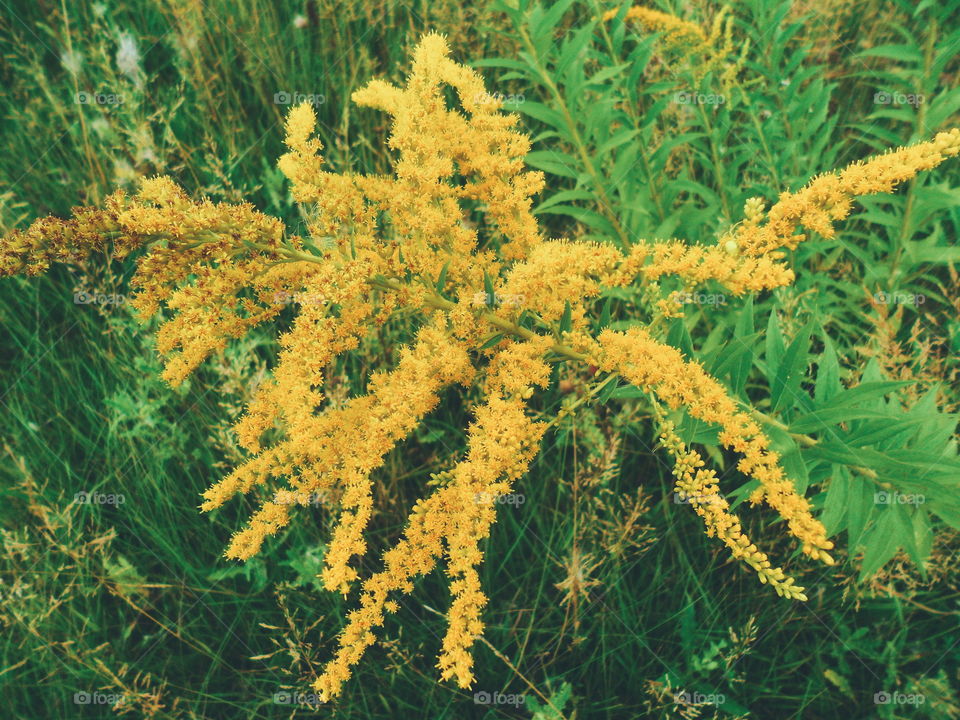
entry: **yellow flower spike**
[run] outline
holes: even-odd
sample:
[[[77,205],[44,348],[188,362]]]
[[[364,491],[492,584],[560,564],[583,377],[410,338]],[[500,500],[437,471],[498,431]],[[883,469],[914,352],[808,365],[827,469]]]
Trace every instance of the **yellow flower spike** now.
[[[784,193],[766,214],[766,224],[746,223],[734,229],[732,238],[744,253],[754,256],[766,255],[780,248],[794,249],[806,236],[795,233],[798,226],[815,231],[828,238],[834,235],[834,223],[849,215],[854,197],[877,193],[890,193],[902,183],[916,176],[920,171],[932,169],[948,158],[960,154],[960,129],[954,128],[949,131],[938,133],[933,140],[898,149],[849,165],[838,173],[821,175],[795,193]]]
[[[454,469],[455,483],[437,489],[434,494],[416,504],[410,515],[404,537],[384,555],[384,569],[363,582],[359,610],[353,612],[339,639],[339,649],[313,685],[325,700],[338,696],[353,667],[376,638],[370,630],[382,626],[390,592],[410,592],[410,579],[433,570],[446,541],[450,558],[449,573],[462,581],[453,587],[455,599],[448,619],[450,623],[439,662],[444,678],[456,676],[461,686],[468,687],[472,683],[471,661],[466,651],[483,628],[478,615],[486,599],[476,584],[476,572],[473,568],[482,558],[477,543],[485,537],[495,516],[493,503],[478,502],[477,494],[506,491],[510,482],[522,475],[537,449],[544,425],[527,419],[520,400],[505,400],[494,394],[477,412],[476,421],[470,426],[467,458]]]
[[[698,363],[685,361],[678,350],[658,342],[641,328],[632,328],[624,333],[603,330],[591,352],[591,361],[602,369],[619,374],[639,387],[651,390],[672,408],[684,406],[692,417],[721,426],[719,440],[725,446],[744,455],[737,468],[760,481],[764,491],[763,499],[786,520],[791,534],[802,542],[802,550],[810,556],[833,547],[822,524],[811,515],[809,502],[797,493],[791,481],[785,477],[776,454],[768,450],[769,441],[749,418],[742,413],[720,384],[706,373]]]
[[[681,19],[673,15],[641,6],[630,7],[624,17],[624,22],[634,22],[641,26],[649,32],[657,32],[664,33],[666,42],[671,48],[679,50],[701,48],[708,44],[708,38],[701,28],[695,24]],[[611,9],[604,14],[603,20],[608,21],[619,15],[620,9]]]
[[[705,33],[698,25],[667,13],[641,6],[635,6],[628,9],[624,17],[624,22],[635,24],[648,33],[662,33],[664,45],[670,52],[696,59],[690,64],[695,80],[699,80],[711,71],[722,68],[719,80],[725,92],[734,86],[737,76],[745,62],[750,40],[733,39],[733,18],[729,7],[724,6],[714,17],[709,34]],[[611,9],[602,16],[603,21],[609,21],[620,13],[620,9]]]

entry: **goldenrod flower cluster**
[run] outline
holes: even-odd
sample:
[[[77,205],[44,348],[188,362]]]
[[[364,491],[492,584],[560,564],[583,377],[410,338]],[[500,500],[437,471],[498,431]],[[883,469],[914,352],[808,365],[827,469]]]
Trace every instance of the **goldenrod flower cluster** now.
[[[756,571],[761,582],[770,584],[780,596],[805,601],[804,588],[796,585],[794,579],[786,576],[781,568],[772,566],[767,555],[759,550],[744,533],[738,518],[730,512],[729,504],[720,492],[715,470],[705,467],[705,462],[700,454],[686,446],[676,432],[674,423],[666,418],[666,414],[659,403],[654,403],[654,413],[660,428],[660,444],[674,459],[675,492],[679,499],[690,504],[705,523],[708,535],[718,537],[727,545],[735,559],[740,559]]]
[[[624,21],[638,26],[647,33],[662,33],[664,45],[670,52],[696,59],[691,64],[694,78],[700,80],[711,71],[722,69],[719,80],[722,87],[729,88],[735,83],[737,75],[744,64],[749,48],[749,40],[736,41],[733,37],[733,20],[729,7],[725,6],[714,16],[709,34],[696,24],[664,12],[641,6],[631,6],[622,17]],[[606,22],[618,16],[622,10],[614,8],[606,12],[601,19]]]
[[[742,456],[737,468],[759,484],[751,500],[765,502],[781,517],[806,554],[829,564],[832,542],[782,467],[763,430],[703,367],[655,337],[651,326],[591,334],[593,303],[606,288],[636,286],[645,294],[667,275],[691,287],[711,280],[738,294],[780,287],[794,280],[781,251],[798,243],[797,224],[828,236],[856,195],[887,190],[960,150],[960,130],[817,179],[796,194],[786,194],[766,214],[759,200],[747,202],[744,222],[713,247],[675,241],[640,243],[622,252],[608,244],[545,239],[531,210],[531,197],[542,188],[543,178],[523,165],[530,143],[475,72],[451,60],[443,37],[428,34],[415,50],[410,76],[401,88],[376,79],[353,95],[356,102],[388,114],[395,172],[381,177],[326,170],[310,106],[291,110],[280,167],[311,218],[307,237],[287,236],[281,223],[246,206],[193,201],[167,177],[147,180],[136,195],[113,194],[102,209],[77,209],[68,221],[45,217],[0,243],[0,274],[37,274],[54,262],[79,262],[92,252],[136,257],[137,309],[144,318],[164,313],[157,340],[170,383],[181,382],[203,359],[295,302],[293,324],[280,336],[278,360],[234,428],[250,457],[204,493],[202,511],[212,511],[240,493],[256,493],[261,505],[225,550],[229,558],[249,559],[318,493],[339,500],[340,511],[320,574],[327,589],[346,594],[359,583],[359,607],[350,613],[337,650],[314,684],[326,699],[336,696],[402,595],[412,591],[414,578],[440,566],[449,577],[452,597],[438,661],[439,673],[467,688],[473,681],[471,647],[483,631],[479,568],[500,495],[511,492],[535,455],[548,423],[534,421],[535,389],[548,386],[553,361],[585,362],[624,379],[654,396],[662,444],[674,459],[677,486],[716,537],[782,595],[803,601],[804,592],[747,539],[700,455],[682,444],[657,402],[720,428],[720,443]],[[478,400],[463,459],[412,507],[403,535],[383,556],[381,570],[362,578],[358,562],[368,554],[365,534],[376,505],[374,473],[454,385],[467,386]],[[324,396],[324,375],[337,358],[356,349],[399,313],[416,327],[393,367],[373,371],[362,394],[335,403]]]
[[[624,21],[636,23],[649,32],[663,33],[665,42],[672,48],[679,50],[691,50],[703,47],[709,42],[707,36],[699,26],[694,23],[686,21],[668,13],[641,6],[633,6],[628,9],[624,17]],[[603,21],[609,21],[619,14],[620,10],[615,8],[606,12],[603,17]]]
[[[902,183],[960,153],[960,129],[954,128],[949,131],[938,133],[933,140],[902,148],[848,166],[838,173],[828,173],[815,178],[796,193],[785,192],[764,216],[762,202],[756,199],[749,201],[745,210],[746,220],[725,238],[743,254],[755,257],[764,257],[781,248],[793,249],[806,238],[806,234],[796,233],[797,225],[827,238],[835,237],[834,223],[847,217],[855,197],[877,193],[890,193]]]

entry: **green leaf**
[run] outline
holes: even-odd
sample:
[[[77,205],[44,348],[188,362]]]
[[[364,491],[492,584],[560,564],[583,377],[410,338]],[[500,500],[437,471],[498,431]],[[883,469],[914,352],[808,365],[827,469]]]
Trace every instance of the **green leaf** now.
[[[780,328],[778,317],[775,311],[771,313],[768,323],[765,346],[765,356],[768,378],[775,376],[778,370],[785,351],[785,346],[783,337]]]
[[[444,264],[435,285],[437,292],[442,295],[442,293],[446,284],[446,280],[449,268],[450,260]]]
[[[799,395],[802,381],[805,377],[808,363],[810,340],[813,327],[813,323],[808,323],[798,334],[783,355],[775,376],[771,385],[771,403],[773,411],[777,411],[781,406],[791,407],[795,405]]]
[[[632,385],[623,385],[625,386],[618,387],[610,393],[610,399],[633,399],[646,397],[646,393],[641,389]]]
[[[534,214],[541,212],[554,205],[572,200],[580,200],[595,201],[596,197],[594,193],[590,191],[579,189],[561,191],[548,197],[533,210]]]
[[[890,421],[895,421],[897,418],[889,413],[863,408],[849,408],[845,407],[826,410],[817,410],[801,417],[790,423],[790,430],[795,433],[804,434],[823,430],[837,424],[858,419],[878,419]]]
[[[912,517],[913,541],[913,549],[917,555],[912,555],[912,559],[919,569],[921,574],[925,575],[925,569],[924,564],[931,552],[934,536],[929,517],[926,511],[919,507]]]
[[[923,59],[921,51],[916,46],[908,45],[887,44],[874,47],[855,54],[854,58],[875,57],[879,57],[898,61],[911,64],[921,64]]]
[[[834,473],[829,483],[824,501],[824,511],[820,518],[827,531],[828,536],[832,536],[843,529],[843,521],[847,511],[847,498],[850,486],[850,472],[844,467],[838,467]]]
[[[667,337],[667,343],[672,346],[678,349],[688,358],[693,357],[693,346],[692,339],[686,326],[682,318],[676,318],[672,322]]]
[[[740,354],[731,374],[732,390],[738,394],[742,393],[753,365],[754,355],[752,342],[746,343],[745,338],[754,334],[754,303],[752,294],[747,300],[737,322],[733,336],[739,341],[738,345],[747,345],[746,349]]]
[[[559,323],[559,331],[561,335],[564,333],[569,332],[572,328],[572,309],[569,300],[565,302],[564,310]]]
[[[798,423],[808,418],[813,418],[833,409],[848,408],[860,403],[882,397],[894,389],[912,384],[908,381],[880,381],[878,382],[864,382],[853,388],[845,390],[835,396],[829,401],[818,407],[816,411],[797,420]]]
[[[603,385],[597,394],[597,402],[600,404],[606,404],[611,398],[618,386],[619,380],[619,375],[612,375]]]
[[[581,72],[584,64],[583,57],[586,49],[592,38],[595,23],[590,22],[577,29],[572,38],[563,47],[553,71],[555,76],[563,77],[568,69],[579,68]],[[570,90],[568,86],[566,94],[570,95]]]
[[[781,458],[781,462],[788,477],[793,480],[797,491],[801,495],[805,494],[809,484],[809,473],[799,448],[795,448],[794,450],[784,453]]]
[[[605,218],[596,212],[579,207],[566,205],[556,205],[540,212],[540,214],[548,214],[565,215],[573,218],[587,226],[604,234],[613,239],[619,238],[612,224]]]
[[[601,313],[598,325],[599,329],[604,329],[608,327],[610,323],[611,317],[612,302],[613,298],[611,297],[607,297],[604,302]]]
[[[859,576],[860,583],[874,574],[895,555],[904,538],[904,531],[897,521],[897,514],[889,509],[880,512],[877,523],[867,535],[864,542],[866,549]]]
[[[530,27],[535,35],[540,35],[552,32],[559,23],[563,16],[576,0],[560,0],[551,6],[547,12],[542,15],[542,19],[537,23],[536,28]]]
[[[825,403],[835,396],[843,389],[839,377],[839,363],[837,354],[832,341],[827,334],[823,333],[824,350],[819,359],[814,396],[818,404]]]
[[[746,336],[736,337],[729,342],[717,348],[710,353],[710,373],[716,377],[721,377],[730,370],[736,371],[746,357],[752,361],[753,354],[752,349],[755,343],[759,340],[761,333],[754,333]]]
[[[516,110],[521,113],[527,115],[556,129],[566,138],[567,128],[564,119],[561,113],[535,101],[526,100],[524,103],[517,105]]]
[[[525,157],[526,163],[530,166],[558,176],[575,179],[579,177],[578,164],[573,157],[558,151],[544,151],[529,152]]]
[[[479,347],[479,350],[483,350],[488,349],[498,344],[506,336],[502,333],[498,333],[487,340],[484,344]]]
[[[855,551],[860,544],[860,540],[868,520],[875,510],[874,490],[876,486],[860,477],[850,477],[850,483],[848,491],[847,518],[848,545],[851,551]]]

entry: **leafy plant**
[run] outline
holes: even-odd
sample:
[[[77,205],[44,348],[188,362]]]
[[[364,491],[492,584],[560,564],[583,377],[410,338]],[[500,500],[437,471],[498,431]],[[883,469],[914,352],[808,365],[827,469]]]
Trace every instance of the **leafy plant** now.
[[[616,231],[613,244],[544,239],[530,210],[531,196],[542,187],[541,175],[523,170],[529,144],[477,75],[452,61],[442,38],[428,34],[417,49],[405,87],[374,80],[353,98],[392,116],[391,147],[398,151],[394,176],[339,174],[323,170],[313,109],[305,104],[291,111],[281,168],[312,217],[309,237],[286,236],[280,223],[246,206],[193,202],[166,177],[145,182],[135,197],[116,192],[103,210],[79,209],[71,220],[44,218],[4,239],[0,264],[6,274],[42,272],[50,262],[76,262],[95,249],[120,257],[139,254],[134,305],[145,319],[165,306],[171,313],[158,330],[158,348],[167,354],[165,378],[175,385],[227,341],[280,314],[292,298],[299,307],[271,379],[259,388],[236,432],[252,457],[205,493],[204,511],[218,508],[236,493],[274,486],[273,492],[231,542],[226,555],[247,560],[290,521],[290,511],[320,492],[340,492],[341,518],[323,558],[324,587],[346,594],[359,575],[351,559],[368,551],[363,535],[374,507],[370,474],[393,446],[420,424],[446,387],[457,383],[480,393],[464,459],[413,507],[403,538],[383,556],[385,568],[363,581],[359,609],[351,613],[337,653],[314,684],[326,699],[336,695],[396,602],[390,596],[410,591],[412,579],[445,561],[454,597],[439,662],[442,675],[468,687],[473,681],[470,648],[483,629],[479,614],[486,601],[477,570],[498,502],[512,494],[549,424],[536,421],[532,387],[548,385],[556,362],[587,362],[604,372],[586,398],[612,399],[622,378],[652,404],[663,446],[674,459],[677,491],[733,553],[785,597],[804,600],[803,590],[751,543],[693,442],[738,452],[750,499],[775,508],[808,556],[832,564],[827,530],[847,529],[854,541],[869,544],[864,573],[877,569],[904,542],[919,561],[929,549],[926,513],[904,511],[900,504],[864,516],[862,502],[848,502],[853,471],[882,484],[901,473],[924,470],[940,517],[954,522],[947,479],[959,465],[950,438],[952,425],[926,402],[906,414],[894,412],[883,397],[892,388],[879,377],[866,376],[857,388],[842,389],[835,361],[823,360],[812,398],[803,391],[813,327],[808,325],[787,342],[771,314],[762,366],[770,385],[767,412],[737,403],[752,364],[753,320],[743,314],[733,341],[739,350],[698,361],[682,324],[678,290],[658,300],[658,281],[673,275],[686,293],[711,280],[736,296],[786,286],[795,278],[782,253],[803,241],[798,225],[830,238],[858,195],[887,191],[960,151],[960,129],[818,179],[766,209],[759,199],[745,202],[745,219],[711,247],[671,242],[630,244]],[[321,411],[323,370],[332,358],[360,346],[369,330],[412,314],[421,320],[395,369],[370,376],[366,394]],[[594,319],[590,303],[607,289],[647,292],[649,323],[627,321],[617,331],[609,309]],[[802,492],[836,472],[825,501],[829,529],[816,519]],[[449,109],[443,88],[453,88],[458,106]],[[704,369],[721,378],[730,375],[732,394]],[[260,443],[276,429],[281,437],[266,448]],[[661,331],[685,353],[657,338]]]

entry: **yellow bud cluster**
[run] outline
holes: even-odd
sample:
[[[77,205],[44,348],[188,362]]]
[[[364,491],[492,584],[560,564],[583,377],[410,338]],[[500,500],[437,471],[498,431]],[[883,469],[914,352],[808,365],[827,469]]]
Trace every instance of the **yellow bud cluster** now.
[[[729,504],[720,491],[715,471],[704,467],[705,463],[700,454],[685,445],[677,434],[673,423],[667,419],[660,405],[655,403],[654,407],[660,428],[660,444],[674,459],[675,492],[679,499],[689,504],[704,521],[707,535],[719,538],[730,550],[734,558],[742,561],[756,571],[761,582],[772,586],[779,596],[803,601],[807,600],[803,587],[796,585],[794,579],[786,576],[782,569],[772,565],[767,555],[759,550],[744,533],[739,520],[730,510]]]

